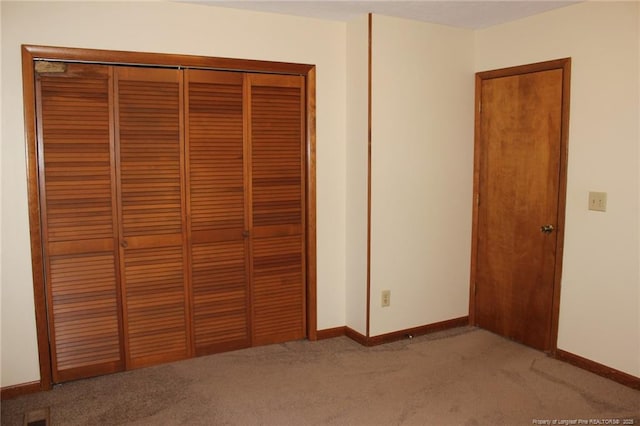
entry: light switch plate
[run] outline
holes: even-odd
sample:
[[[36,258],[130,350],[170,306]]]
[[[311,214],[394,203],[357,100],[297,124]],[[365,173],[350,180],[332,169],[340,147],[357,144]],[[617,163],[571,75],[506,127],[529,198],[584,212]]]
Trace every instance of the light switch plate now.
[[[607,192],[589,192],[589,210],[604,212],[606,212],[607,200]]]

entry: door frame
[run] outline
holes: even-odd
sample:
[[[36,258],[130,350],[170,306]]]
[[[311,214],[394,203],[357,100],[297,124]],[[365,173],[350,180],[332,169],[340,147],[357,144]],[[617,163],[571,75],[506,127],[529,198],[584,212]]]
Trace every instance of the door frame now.
[[[26,151],[28,201],[33,284],[40,376],[40,390],[48,390],[52,388],[51,350],[49,344],[42,234],[43,225],[41,221],[38,154],[37,139],[36,100],[34,62],[40,60],[68,61],[107,64],[130,64],[159,67],[190,68],[279,74],[302,75],[305,79],[305,191],[306,289],[306,333],[309,340],[317,340],[316,203],[316,65],[174,54],[151,53],[26,45],[22,45],[22,69]]]
[[[556,252],[552,298],[550,341],[550,353],[554,356],[557,349],[557,343],[559,315],[565,224],[567,177],[569,125],[571,57],[560,59],[475,73],[475,114],[474,147],[473,200],[471,261],[470,270],[469,317],[469,325],[477,326],[475,301],[478,246],[478,229],[480,176],[481,142],[481,115],[482,81],[491,79],[559,69],[563,71],[561,116],[561,127],[559,175]]]

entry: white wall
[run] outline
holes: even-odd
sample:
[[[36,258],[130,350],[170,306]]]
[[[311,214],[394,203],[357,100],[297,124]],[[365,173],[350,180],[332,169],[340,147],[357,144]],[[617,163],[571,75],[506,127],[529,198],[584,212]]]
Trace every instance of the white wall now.
[[[20,45],[28,44],[186,54],[317,64],[317,211],[318,329],[345,325],[345,221],[346,27],[344,23],[166,2],[11,2],[1,1],[2,65],[2,98],[1,189],[2,193],[1,276],[1,387],[39,380],[28,227]]]
[[[471,220],[472,212],[474,61],[472,31],[376,15],[373,20],[372,155],[371,336],[468,315]],[[391,290],[391,307],[381,308],[381,290]]]
[[[559,348],[640,377],[640,322],[639,221],[639,188],[640,184],[639,137],[639,6],[639,2],[587,2],[476,32],[476,69],[479,71],[572,56],[570,122],[566,224],[558,344]],[[608,191],[607,213],[600,213],[587,210],[588,191]]]
[[[347,109],[346,198],[346,326],[366,336],[367,272],[367,232],[368,204],[367,200],[368,160],[368,16],[364,15],[347,24]]]

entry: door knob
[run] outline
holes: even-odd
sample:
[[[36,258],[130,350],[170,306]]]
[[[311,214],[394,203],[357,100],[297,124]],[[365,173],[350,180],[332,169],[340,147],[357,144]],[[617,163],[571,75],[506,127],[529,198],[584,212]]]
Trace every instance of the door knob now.
[[[554,230],[554,226],[552,224],[549,224],[541,226],[541,232],[548,234],[549,234]]]
[[[121,247],[126,248],[128,247],[128,244],[126,240],[123,240],[121,243]]]

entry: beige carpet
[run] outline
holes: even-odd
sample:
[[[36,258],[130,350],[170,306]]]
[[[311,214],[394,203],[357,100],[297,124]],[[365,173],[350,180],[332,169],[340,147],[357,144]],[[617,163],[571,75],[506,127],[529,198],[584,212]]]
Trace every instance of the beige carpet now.
[[[52,425],[443,425],[533,425],[536,421],[557,420],[556,424],[611,419],[631,419],[640,426],[640,392],[547,357],[543,354],[482,330],[466,327],[370,348],[364,347],[344,337],[315,342],[299,341],[226,353],[65,384],[49,391],[2,402],[2,425],[22,425],[25,412],[50,406]]]

